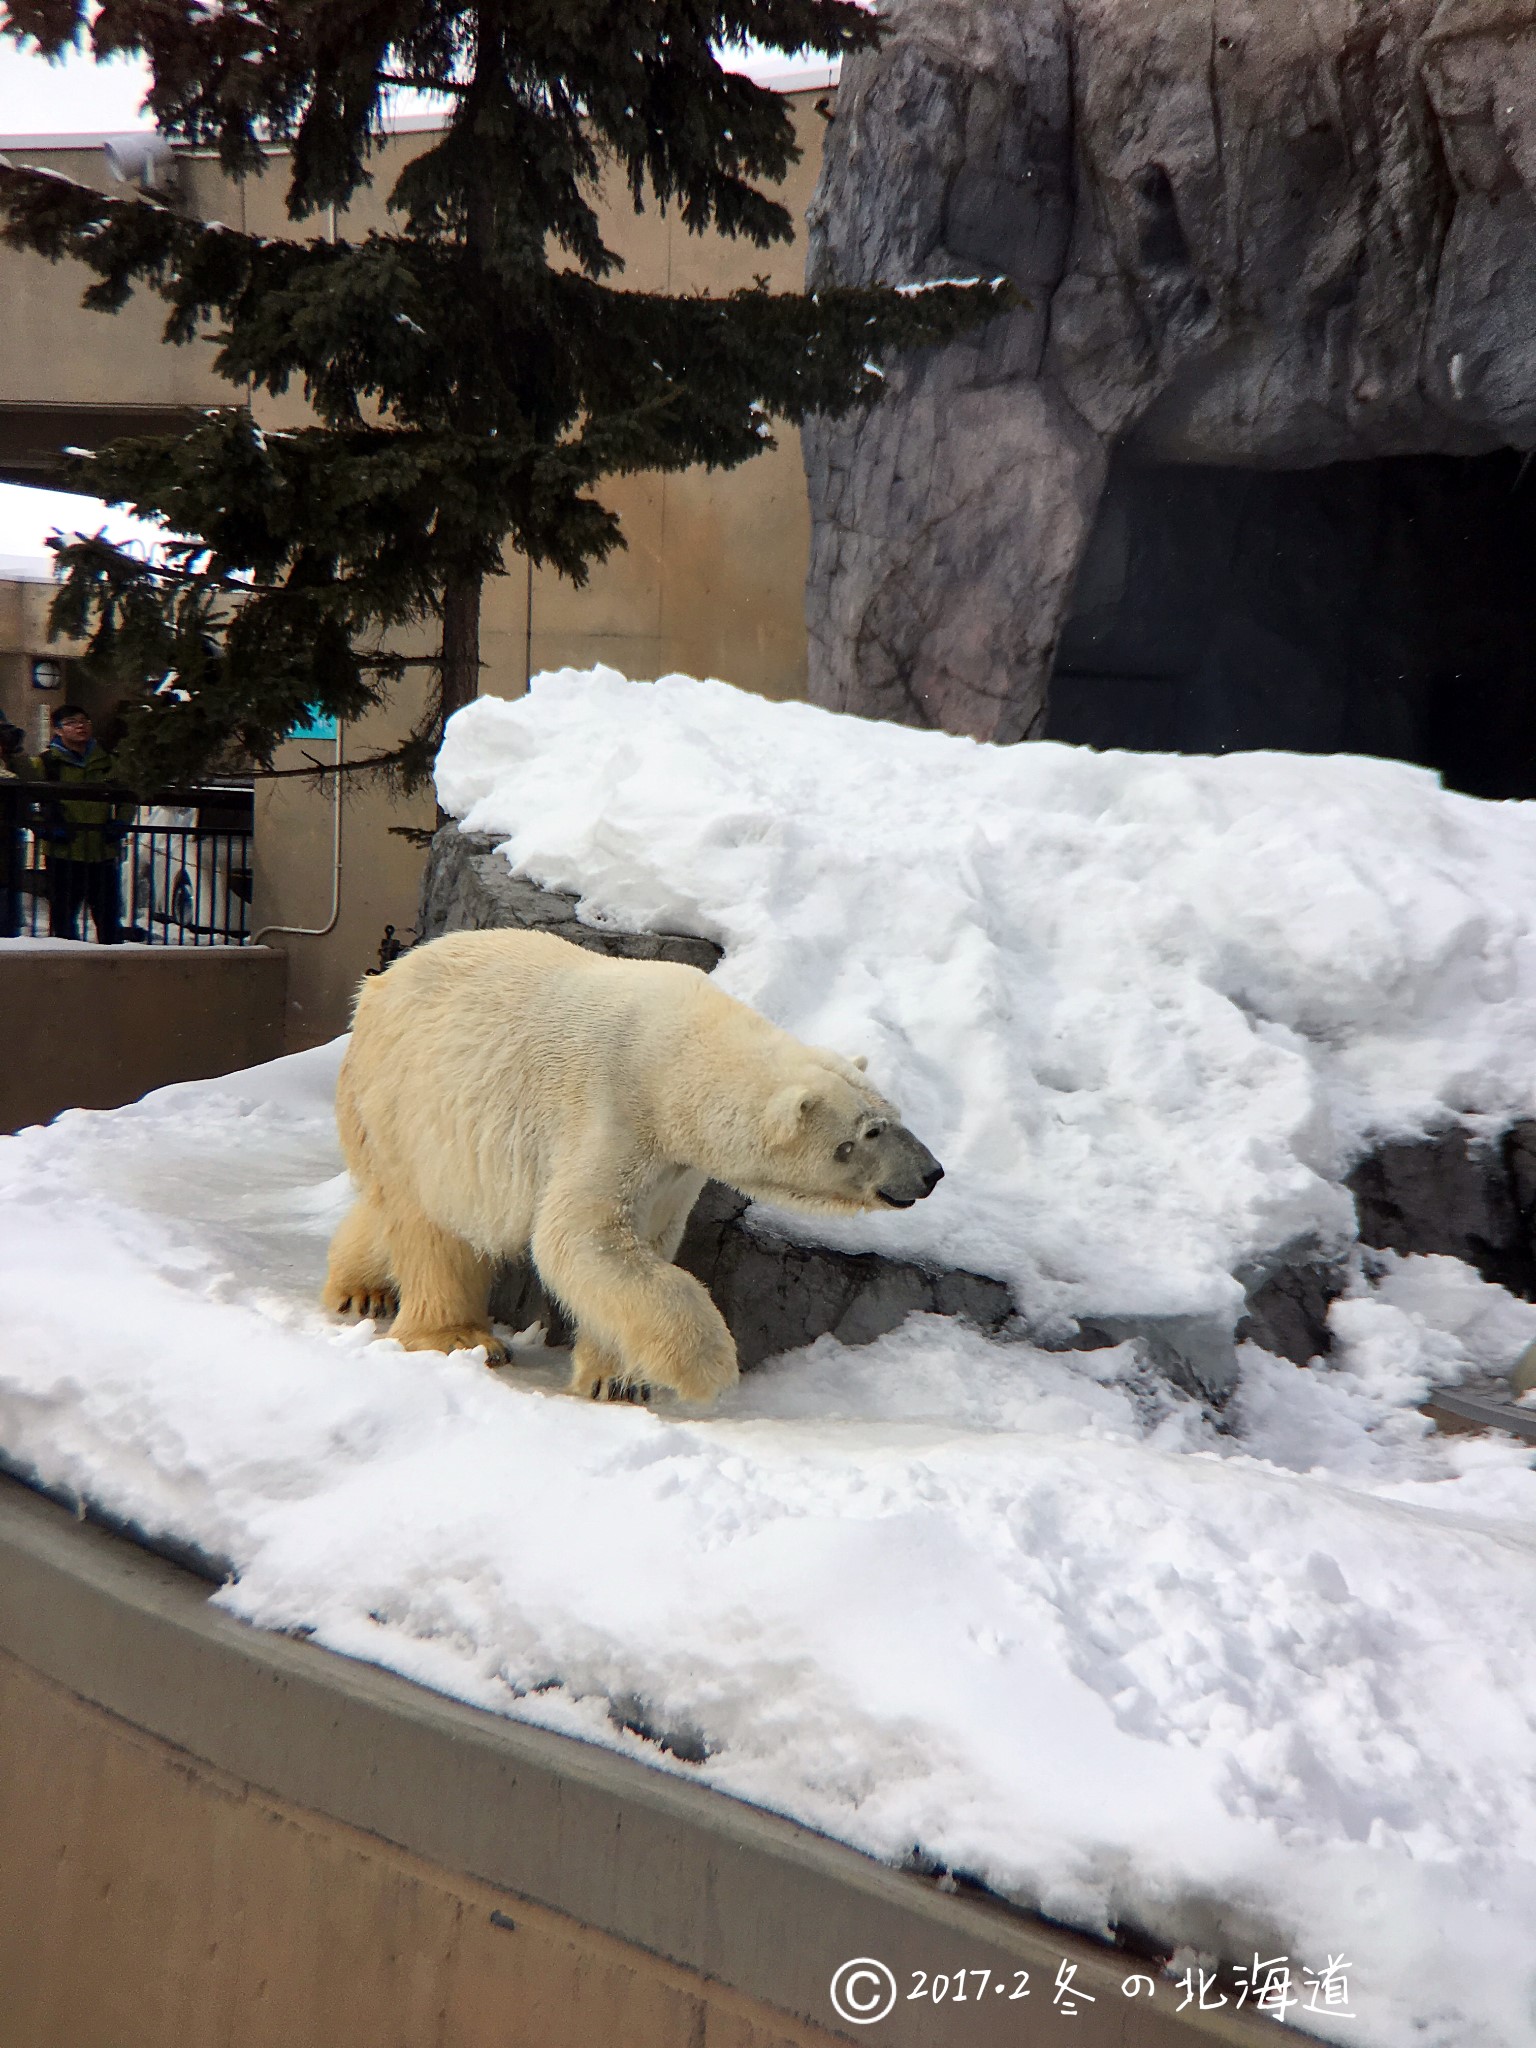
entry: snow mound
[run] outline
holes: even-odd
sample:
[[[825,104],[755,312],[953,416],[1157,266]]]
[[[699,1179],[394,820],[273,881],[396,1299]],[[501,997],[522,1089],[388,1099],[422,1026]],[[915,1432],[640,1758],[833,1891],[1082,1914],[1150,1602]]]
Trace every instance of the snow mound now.
[[[915,1212],[842,1224],[775,1217],[782,1231],[988,1273],[1007,1282],[1036,1330],[1080,1316],[1237,1316],[1242,1264],[1300,1242],[1336,1254],[1354,1234],[1345,1173],[1372,1143],[1464,1118],[1504,1123],[1529,1111],[1536,1066],[1536,804],[1490,804],[1446,792],[1429,772],[1378,759],[1258,754],[1187,758],[1095,752],[1048,743],[1006,748],[835,715],[676,675],[640,685],[602,668],[541,675],[517,702],[481,699],[452,719],[437,769],[440,801],[468,829],[498,834],[517,873],[578,895],[590,923],[687,931],[724,947],[719,982],[801,1037],[870,1056],[871,1072],[946,1166],[946,1182]]]
[[[1536,1678],[1536,1476],[1517,1445],[1432,1435],[1416,1408],[1430,1379],[1505,1366],[1536,1333],[1536,1314],[1451,1259],[1387,1260],[1335,1307],[1337,1347],[1326,1368],[1304,1371],[1249,1347],[1221,1428],[1151,1371],[1138,1347],[1052,1354],[926,1317],[859,1351],[826,1340],[754,1372],[710,1416],[598,1406],[559,1394],[561,1357],[523,1349],[496,1375],[474,1355],[408,1355],[366,1326],[337,1327],[316,1306],[327,1238],[349,1201],[329,1109],[340,1045],[0,1140],[0,1443],[8,1458],[114,1514],[233,1562],[220,1604],[491,1709],[605,1743],[797,1818],[883,1858],[946,1865],[1089,1930],[1126,1922],[1207,1957],[1288,1956],[1296,1973],[1346,1959],[1351,2013],[1331,2037],[1386,2048],[1525,2048],[1536,1981],[1527,1931],[1536,1912],[1536,1788],[1530,1769]],[[704,1759],[690,1766],[621,1724],[639,1722]],[[1291,2022],[1329,2032],[1329,2015],[1300,2010]]]

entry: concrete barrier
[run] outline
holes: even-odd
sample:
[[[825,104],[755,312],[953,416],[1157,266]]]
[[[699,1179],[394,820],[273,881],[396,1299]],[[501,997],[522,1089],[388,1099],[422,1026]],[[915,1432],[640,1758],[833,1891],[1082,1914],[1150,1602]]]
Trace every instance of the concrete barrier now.
[[[1174,1987],[1128,1999],[1124,1980],[1151,1966],[998,1905],[877,1865],[790,1822],[617,1754],[483,1713],[301,1642],[248,1629],[210,1605],[208,1584],[9,1481],[0,1481],[0,2004],[9,2048],[505,2048],[807,2048],[849,2038],[908,2048],[1030,2048],[1069,2039],[1079,2048],[1189,2048],[1275,2040],[1272,2024],[1227,2012],[1177,2014]],[[833,1975],[850,1958],[877,1958],[891,1970],[900,1995],[878,2027],[842,2024],[830,2000]],[[966,2002],[908,1996],[915,1983],[970,1972]],[[1085,2002],[1069,2022],[1052,1999],[1063,1961]]]
[[[0,1132],[47,1121],[65,1107],[113,1108],[167,1083],[216,1076],[279,1056],[284,1050],[285,955],[265,947],[139,947],[18,941],[0,944],[0,1016],[4,1021],[4,1055],[0,1062]]]

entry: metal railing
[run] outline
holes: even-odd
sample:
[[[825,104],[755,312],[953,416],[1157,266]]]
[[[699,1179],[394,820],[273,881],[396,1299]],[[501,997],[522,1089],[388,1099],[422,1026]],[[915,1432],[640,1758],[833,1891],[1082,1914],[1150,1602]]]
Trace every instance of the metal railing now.
[[[182,946],[240,945],[249,939],[254,797],[249,786],[206,787],[161,793],[149,801],[111,787],[0,778],[0,937],[58,937]],[[105,857],[82,861],[69,858],[70,811],[81,804],[107,805],[110,825],[79,827],[94,836],[86,843]]]

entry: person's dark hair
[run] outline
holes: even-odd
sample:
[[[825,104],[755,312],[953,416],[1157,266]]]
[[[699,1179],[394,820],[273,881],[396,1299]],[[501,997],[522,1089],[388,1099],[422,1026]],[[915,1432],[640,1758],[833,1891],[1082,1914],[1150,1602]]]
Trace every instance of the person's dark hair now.
[[[6,721],[0,719],[0,759],[8,759],[20,750],[25,738],[23,729]]]
[[[79,704],[66,702],[55,708],[52,713],[51,723],[55,730],[72,717],[90,717],[87,708]]]

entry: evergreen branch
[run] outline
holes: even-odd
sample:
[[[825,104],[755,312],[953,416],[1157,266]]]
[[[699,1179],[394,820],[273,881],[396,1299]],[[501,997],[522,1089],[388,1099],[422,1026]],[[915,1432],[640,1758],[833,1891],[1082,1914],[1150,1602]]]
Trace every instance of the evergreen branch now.
[[[378,76],[381,84],[390,88],[449,96],[463,94],[469,89],[464,81],[452,78],[428,77],[417,74],[403,74],[392,71],[379,71]]]
[[[124,771],[161,786],[235,759],[262,768],[309,708],[355,720],[409,673],[428,671],[427,704],[401,744],[347,768],[413,786],[427,775],[445,713],[478,687],[478,588],[504,567],[507,544],[578,584],[625,539],[600,487],[612,475],[740,464],[772,443],[771,424],[874,402],[897,355],[938,345],[1016,302],[1005,287],[938,287],[910,299],[890,290],[680,296],[622,289],[598,219],[604,182],[703,231],[765,245],[790,238],[790,218],[771,188],[798,158],[784,98],[723,67],[720,47],[750,35],[771,47],[840,55],[878,43],[883,24],[848,0],[218,0],[12,0],[3,31],[55,54],[85,34],[98,56],[136,52],[150,64],[150,107],[163,134],[216,152],[227,174],[261,175],[285,143],[285,206],[293,222],[347,202],[376,175],[389,96],[407,86],[441,92],[452,104],[393,179],[385,221],[352,241],[294,231],[257,236],[41,172],[0,164],[0,231],[9,244],[86,267],[85,304],[109,313],[143,290],[162,299],[168,341],[212,340],[214,369],[235,386],[273,395],[301,389],[314,418],[296,431],[263,433],[240,403],[206,413],[181,435],[121,440],[73,463],[68,482],[182,532],[147,558],[88,534],[59,544],[55,623],[86,644],[86,667],[128,695]],[[436,655],[396,654],[387,643],[404,631],[438,630]]]

